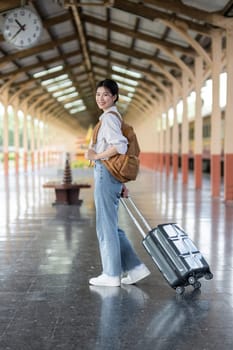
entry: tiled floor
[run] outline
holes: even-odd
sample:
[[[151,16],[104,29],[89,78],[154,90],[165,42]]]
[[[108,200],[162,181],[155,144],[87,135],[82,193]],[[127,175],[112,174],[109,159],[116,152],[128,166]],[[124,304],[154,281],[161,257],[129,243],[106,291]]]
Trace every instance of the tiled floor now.
[[[56,177],[56,170],[45,170],[32,174],[22,174],[17,177],[10,175],[8,179],[2,177],[0,185],[0,208],[1,212],[0,233],[0,350],[136,350],[220,350],[233,349],[233,206],[224,204],[223,199],[211,199],[208,178],[204,179],[203,191],[195,191],[191,174],[188,186],[182,186],[181,178],[176,182],[162,174],[143,170],[137,182],[129,184],[132,197],[152,226],[165,222],[176,221],[188,232],[210,264],[214,277],[211,281],[201,280],[202,286],[200,291],[195,291],[188,286],[184,295],[178,297],[165,281],[142,246],[140,235],[122,206],[119,211],[121,227],[125,229],[135,248],[152,273],[149,277],[137,285],[127,286],[119,288],[90,287],[87,280],[101,271],[95,229],[95,215],[92,189],[81,190],[81,197],[84,201],[82,206],[51,206],[54,199],[53,190],[42,189],[43,183]],[[92,183],[92,172],[89,170],[78,172],[76,180]]]

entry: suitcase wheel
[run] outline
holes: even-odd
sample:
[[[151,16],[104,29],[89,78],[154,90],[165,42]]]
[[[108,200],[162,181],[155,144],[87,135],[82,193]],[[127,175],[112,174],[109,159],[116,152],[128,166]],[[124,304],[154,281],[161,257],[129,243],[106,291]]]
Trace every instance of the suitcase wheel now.
[[[176,286],[176,294],[180,295],[184,293],[185,289],[186,288],[182,286],[178,286],[177,288]]]
[[[195,277],[194,276],[190,276],[188,279],[188,283],[191,285],[194,285],[196,281]]]
[[[196,281],[193,285],[194,289],[200,289],[201,287],[201,283],[198,281]]]
[[[213,278],[213,274],[211,272],[209,273],[208,273],[204,276],[206,280],[209,280]]]

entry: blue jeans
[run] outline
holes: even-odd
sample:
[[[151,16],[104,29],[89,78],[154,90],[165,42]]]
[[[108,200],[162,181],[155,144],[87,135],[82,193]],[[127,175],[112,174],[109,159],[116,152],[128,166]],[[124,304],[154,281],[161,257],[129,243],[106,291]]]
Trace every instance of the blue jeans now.
[[[118,210],[122,187],[122,183],[115,179],[101,162],[102,161],[96,161],[94,170],[95,188],[94,194],[96,211],[96,228],[100,251],[103,273],[104,273],[110,276],[120,276],[122,272],[128,271],[141,264],[142,263],[132,247],[123,230],[118,227]]]

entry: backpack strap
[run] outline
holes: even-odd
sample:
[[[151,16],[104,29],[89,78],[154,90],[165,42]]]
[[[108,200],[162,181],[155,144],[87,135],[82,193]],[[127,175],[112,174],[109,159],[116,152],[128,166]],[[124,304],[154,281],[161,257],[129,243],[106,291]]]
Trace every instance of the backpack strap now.
[[[101,125],[101,121],[99,121],[95,126],[93,130],[92,139],[92,146],[94,146],[96,144],[97,140],[97,136]]]
[[[112,114],[116,116],[121,122],[123,121],[119,113],[112,111],[110,112],[108,112],[108,114]]]

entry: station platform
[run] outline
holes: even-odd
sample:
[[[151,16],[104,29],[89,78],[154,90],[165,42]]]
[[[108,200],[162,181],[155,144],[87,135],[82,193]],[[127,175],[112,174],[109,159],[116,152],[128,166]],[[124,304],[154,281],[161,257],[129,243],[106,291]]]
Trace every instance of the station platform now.
[[[83,201],[82,205],[61,205],[53,206],[54,192],[43,189],[44,182],[55,180],[57,169],[42,169],[32,173],[22,173],[1,178],[0,187],[0,206],[1,210],[0,237],[0,350],[152,350],[232,350],[233,341],[233,205],[224,203],[222,198],[212,199],[210,193],[210,181],[207,175],[203,180],[203,188],[200,192],[194,189],[193,176],[190,172],[188,184],[183,186],[180,173],[176,182],[164,173],[142,170],[137,181],[128,184],[132,198],[148,220],[152,227],[164,222],[176,222],[181,225],[193,240],[209,263],[214,276],[212,280],[201,279],[202,286],[200,290],[194,290],[190,285],[181,297],[167,284],[141,244],[141,236],[122,206],[119,210],[120,227],[125,230],[140,257],[151,271],[149,277],[135,285],[116,287],[97,287],[89,286],[88,279],[101,273],[99,253],[95,230],[95,211],[93,199],[93,178],[92,169],[80,170],[75,180],[92,184],[91,188],[80,191],[80,197]]]

